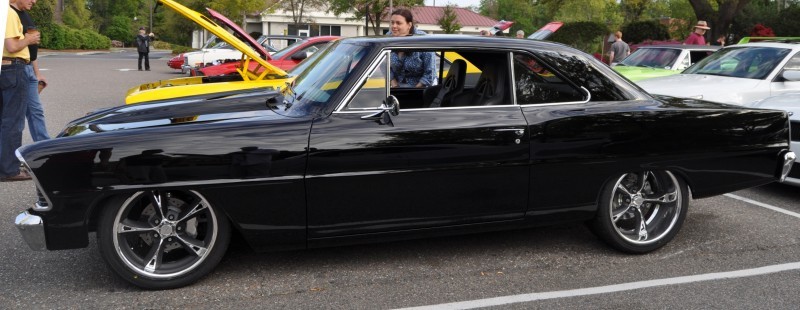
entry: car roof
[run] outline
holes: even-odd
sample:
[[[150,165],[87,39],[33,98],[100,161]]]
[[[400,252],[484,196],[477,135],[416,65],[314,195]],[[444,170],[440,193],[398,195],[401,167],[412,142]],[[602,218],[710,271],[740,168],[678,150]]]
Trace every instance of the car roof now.
[[[527,50],[536,49],[540,49],[557,52],[566,52],[575,53],[580,51],[562,44],[553,42],[509,37],[504,37],[452,34],[434,34],[430,35],[420,35],[396,37],[392,36],[376,36],[344,38],[341,40],[343,44],[349,43],[358,44],[375,45],[381,47],[386,46],[416,48],[428,48],[432,49],[445,48],[472,48],[479,47],[488,50],[494,49],[498,46],[510,49],[517,48]]]
[[[661,48],[666,49],[666,48],[671,49],[681,49],[704,50],[717,50],[721,48],[720,46],[706,45],[694,45],[672,44],[666,44],[662,45],[653,45],[641,46],[637,49],[657,49]]]
[[[764,47],[783,48],[795,50],[800,50],[800,44],[796,43],[771,42],[770,42],[761,41],[755,42],[742,44],[732,45],[725,48],[748,47]]]

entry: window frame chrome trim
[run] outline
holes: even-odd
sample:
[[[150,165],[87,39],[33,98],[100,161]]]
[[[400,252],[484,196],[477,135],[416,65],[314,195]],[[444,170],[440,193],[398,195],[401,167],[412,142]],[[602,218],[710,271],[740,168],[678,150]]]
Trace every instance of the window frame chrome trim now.
[[[345,113],[349,111],[342,111],[350,102],[365,83],[369,77],[384,59],[390,59],[390,50],[382,50],[377,58],[379,60],[369,65],[371,66],[360,76],[356,86],[349,89],[343,100],[338,105],[333,113]],[[385,77],[384,94],[384,98],[388,97],[389,79]],[[390,61],[387,61],[386,66],[387,73],[390,74]],[[374,111],[380,108],[377,107],[366,111]]]

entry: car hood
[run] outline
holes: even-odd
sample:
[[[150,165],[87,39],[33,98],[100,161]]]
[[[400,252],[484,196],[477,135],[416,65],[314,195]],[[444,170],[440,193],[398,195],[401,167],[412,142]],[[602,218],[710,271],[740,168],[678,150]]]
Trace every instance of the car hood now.
[[[742,96],[745,93],[758,87],[762,80],[718,76],[697,74],[678,74],[670,76],[648,79],[637,82],[639,86],[651,94],[655,94],[706,100],[711,101],[734,104],[742,104],[750,101]]]
[[[272,118],[279,119],[288,118],[275,112],[275,107],[268,106],[267,101],[274,98],[278,100],[279,92],[259,90],[245,91],[239,90],[234,92],[210,94],[205,96],[196,96],[191,99],[179,100],[168,100],[144,104],[128,105],[110,108],[94,112],[71,122],[58,136],[65,137],[114,131],[204,123],[230,122],[247,119],[262,118]]]
[[[617,65],[612,68],[619,73],[632,81],[638,81],[651,78],[660,77],[678,74],[680,72],[678,71],[660,68],[654,68],[634,66],[625,66]]]
[[[230,33],[224,28],[207,17],[176,2],[171,0],[158,0],[163,4],[176,12],[193,21],[227,43],[232,47],[246,55],[249,61],[255,61],[265,68],[267,72],[266,76],[279,76],[284,77],[287,75],[285,71],[268,63],[265,59],[269,59],[269,53],[259,44],[239,27],[224,16],[210,9],[208,9],[212,16],[224,25],[232,29],[236,35]],[[235,36],[241,37],[249,43],[244,42]]]

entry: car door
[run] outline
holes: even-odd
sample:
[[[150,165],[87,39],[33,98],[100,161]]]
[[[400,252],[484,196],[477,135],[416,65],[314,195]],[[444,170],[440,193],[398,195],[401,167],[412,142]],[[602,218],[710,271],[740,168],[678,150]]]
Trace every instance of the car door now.
[[[431,108],[422,103],[424,88],[390,89],[388,77],[390,51],[384,51],[373,63],[356,88],[351,90],[345,103],[329,116],[315,121],[310,134],[307,182],[309,238],[317,238],[430,228],[521,219],[527,205],[529,153],[525,120],[519,107],[513,104],[509,83],[503,84],[506,96],[498,104],[489,106],[458,106]],[[399,114],[381,113],[379,108],[389,95],[398,96],[400,107]],[[496,52],[492,57],[501,57],[507,71],[509,54]],[[463,102],[478,102],[469,98],[468,91]]]
[[[784,93],[788,93],[800,91],[800,81],[793,81],[787,80],[781,76],[783,72],[789,70],[796,71],[800,70],[800,53],[795,53],[786,63],[781,69],[777,70],[777,73],[770,83],[770,95],[772,96],[779,95]]]

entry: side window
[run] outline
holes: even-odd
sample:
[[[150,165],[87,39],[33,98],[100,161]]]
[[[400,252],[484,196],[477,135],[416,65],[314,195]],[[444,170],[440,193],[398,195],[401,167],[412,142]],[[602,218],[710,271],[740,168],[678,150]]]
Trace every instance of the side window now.
[[[708,56],[714,52],[708,51],[691,51],[690,53],[691,61],[691,65],[692,65],[696,63]]]
[[[551,103],[583,101],[585,98],[584,92],[563,80],[544,67],[541,62],[530,55],[524,54],[514,53],[514,77],[516,89],[516,97],[518,105]]]
[[[374,68],[367,78],[362,84],[354,97],[350,101],[345,109],[347,111],[354,111],[379,108],[387,96],[387,92],[386,88],[387,82],[387,77],[386,72],[388,67],[387,58],[383,57],[378,66]]]

